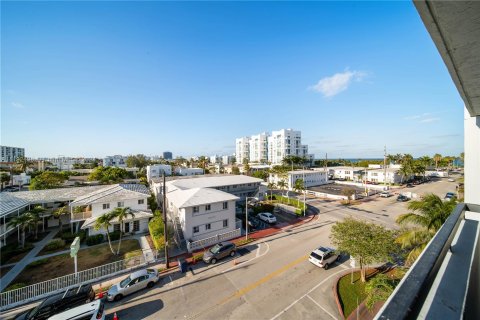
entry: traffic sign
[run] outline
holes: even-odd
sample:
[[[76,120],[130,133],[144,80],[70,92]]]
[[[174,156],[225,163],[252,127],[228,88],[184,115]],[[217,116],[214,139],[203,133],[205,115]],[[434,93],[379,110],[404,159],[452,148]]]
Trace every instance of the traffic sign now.
[[[79,250],[80,246],[80,238],[78,237],[76,237],[72,243],[70,247],[70,256],[72,257],[76,256]]]

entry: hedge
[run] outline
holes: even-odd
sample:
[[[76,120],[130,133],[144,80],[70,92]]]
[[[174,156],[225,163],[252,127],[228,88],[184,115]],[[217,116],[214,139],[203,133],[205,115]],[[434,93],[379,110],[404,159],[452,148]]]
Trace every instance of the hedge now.
[[[164,249],[165,244],[164,237],[164,225],[163,220],[160,216],[156,216],[149,222],[148,226],[151,237],[152,240],[156,249],[159,250]]]
[[[120,231],[113,231],[115,232],[110,232],[109,235],[111,241],[115,241],[120,239]]]
[[[59,235],[66,243],[71,243],[77,237],[79,237],[81,242],[84,242],[86,238],[86,233],[83,229],[82,231],[76,233],[64,232]]]
[[[43,248],[47,251],[53,251],[59,249],[64,248],[66,244],[65,240],[58,238],[56,238],[49,241],[49,243]]]
[[[98,235],[94,235],[87,237],[86,242],[87,245],[90,246],[94,245],[99,244],[104,241],[104,237],[103,234],[96,234]]]

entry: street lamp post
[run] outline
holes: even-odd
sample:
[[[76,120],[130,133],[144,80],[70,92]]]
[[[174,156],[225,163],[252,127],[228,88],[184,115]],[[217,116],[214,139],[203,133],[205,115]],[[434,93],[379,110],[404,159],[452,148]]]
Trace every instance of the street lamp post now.
[[[257,200],[257,198],[253,197],[249,197],[247,196],[245,200],[246,202],[245,201],[246,219],[245,223],[246,233],[246,238],[244,239],[248,240],[248,199],[253,199]]]

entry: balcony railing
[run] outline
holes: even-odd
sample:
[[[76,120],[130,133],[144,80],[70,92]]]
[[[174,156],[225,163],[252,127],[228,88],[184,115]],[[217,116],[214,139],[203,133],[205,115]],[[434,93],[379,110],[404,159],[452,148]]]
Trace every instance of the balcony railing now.
[[[83,211],[85,212],[73,213],[72,212],[71,219],[73,221],[82,220],[86,220],[87,218],[91,218],[92,216],[92,211]]]
[[[480,319],[480,305],[477,300],[480,295],[480,268],[479,257],[480,205],[462,203],[457,205],[453,212],[410,269],[377,315],[375,319]]]

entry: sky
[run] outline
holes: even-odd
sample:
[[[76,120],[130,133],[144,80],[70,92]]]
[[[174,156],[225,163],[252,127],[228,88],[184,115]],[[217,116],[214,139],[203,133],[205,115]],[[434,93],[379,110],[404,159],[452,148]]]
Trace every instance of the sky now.
[[[463,103],[436,48],[411,2],[204,2],[9,2],[1,1],[1,145],[25,147],[26,156],[35,158],[65,156],[101,157],[117,154],[161,155],[163,151],[172,151],[174,156],[223,155],[235,152],[235,138],[286,128],[302,130],[302,141],[319,158],[368,158],[382,158],[385,144],[389,153],[409,153],[416,157],[424,155],[459,155],[463,150]]]

